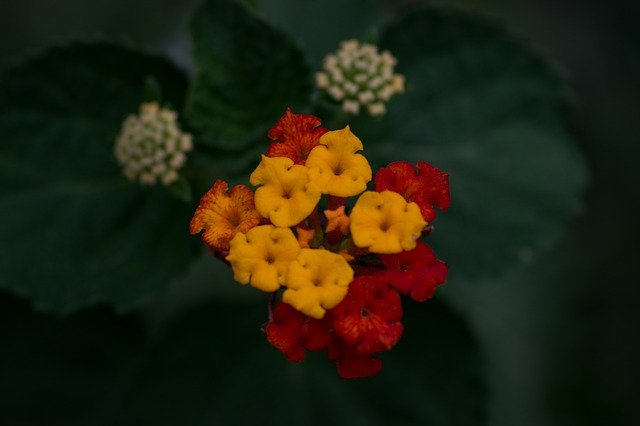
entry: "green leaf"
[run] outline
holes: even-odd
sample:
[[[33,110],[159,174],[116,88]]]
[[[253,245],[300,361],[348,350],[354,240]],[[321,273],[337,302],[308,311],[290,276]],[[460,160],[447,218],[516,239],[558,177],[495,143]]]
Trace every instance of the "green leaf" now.
[[[163,288],[185,269],[198,247],[197,239],[189,236],[188,225],[193,207],[171,197],[164,188],[146,189],[123,180],[112,151],[113,141],[125,116],[136,112],[144,96],[145,81],[151,76],[162,89],[164,99],[178,106],[182,105],[186,82],[184,74],[164,59],[108,43],[95,43],[52,49],[25,65],[7,72],[2,78],[0,89],[0,210],[0,287],[29,298],[40,308],[64,313],[98,303],[112,303],[121,311],[130,309]]]
[[[193,198],[191,188],[188,180],[181,176],[178,180],[168,186],[167,189],[170,194],[178,199],[183,201],[187,203],[191,202]]]
[[[4,347],[0,354],[0,407],[4,424],[91,425],[135,424],[140,425],[262,424],[287,425],[416,425],[484,425],[485,386],[479,349],[461,318],[436,303],[414,304],[407,309],[405,334],[397,347],[383,355],[385,364],[381,373],[373,378],[346,381],[339,378],[333,364],[326,360],[324,353],[315,353],[299,364],[290,363],[274,348],[269,345],[259,329],[266,318],[266,294],[261,304],[218,303],[205,305],[179,318],[167,328],[145,339],[139,323],[132,318],[116,319],[104,310],[86,312],[64,319],[29,312],[24,306],[0,294],[0,339]]]
[[[253,143],[267,143],[266,134],[288,107],[298,110],[307,105],[310,92],[310,74],[303,55],[290,39],[255,16],[234,0],[208,0],[196,11],[191,27],[196,74],[189,94],[186,112],[190,125],[202,136],[196,140],[207,145],[228,150],[243,150]]]
[[[348,39],[357,38],[365,42],[368,35],[375,32],[375,26],[386,19],[392,11],[393,7],[398,5],[394,2],[375,0],[334,0],[312,1],[286,0],[268,0],[266,1],[257,1],[256,7],[265,18],[290,34],[303,45],[305,53],[313,66],[318,67],[322,65],[322,60],[326,55],[339,49],[340,42]]]
[[[153,349],[139,374],[136,387],[130,393],[137,396],[138,417],[149,424],[206,424],[385,425],[389,424],[472,425],[483,424],[485,397],[479,350],[464,323],[449,311],[437,304],[412,304],[405,317],[406,332],[398,346],[383,356],[385,364],[381,373],[373,378],[347,381],[340,379],[333,364],[328,361],[324,352],[311,354],[300,364],[290,363],[274,348],[269,345],[260,331],[260,325],[266,321],[266,296],[260,305],[210,304],[188,314],[176,322],[166,334],[166,339]]]
[[[0,353],[0,409],[3,425],[47,425],[52,426],[121,425],[132,424],[125,402],[125,392],[129,385],[129,375],[137,360],[134,355],[140,351],[143,334],[135,321],[128,319],[116,319],[104,310],[88,312],[62,319],[53,316],[31,313],[24,302],[19,302],[0,292],[0,339],[2,346]]]
[[[144,80],[143,97],[144,102],[156,102],[162,105],[162,89],[159,84],[157,80],[153,76],[149,76]]]
[[[477,17],[458,13],[428,9],[418,11],[389,26],[381,33],[380,48],[389,50],[398,60],[397,72],[405,75],[407,90],[390,101],[388,114],[379,120],[368,117],[351,118],[351,128],[363,141],[367,155],[376,169],[396,160],[428,162],[450,174],[452,207],[445,213],[440,213],[434,223],[436,230],[429,239],[442,259],[449,262],[452,282],[459,279],[474,281],[481,277],[496,276],[528,259],[540,249],[548,246],[559,237],[568,218],[580,210],[586,182],[585,160],[566,128],[567,90],[557,72],[530,47],[496,26]]]

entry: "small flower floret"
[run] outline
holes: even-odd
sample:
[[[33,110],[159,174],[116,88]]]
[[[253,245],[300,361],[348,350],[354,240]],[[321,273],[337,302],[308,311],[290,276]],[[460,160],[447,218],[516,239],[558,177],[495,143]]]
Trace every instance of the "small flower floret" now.
[[[395,254],[381,254],[379,256],[386,268],[382,276],[395,288],[402,294],[409,295],[418,302],[422,302],[432,297],[437,287],[445,282],[447,276],[448,270],[446,263],[438,259],[434,251],[426,243],[418,242],[416,248],[410,251],[406,251]]]
[[[254,193],[247,187],[243,185],[237,185],[229,192],[227,183],[218,179],[205,195],[201,199],[199,204],[190,223],[190,234],[197,234],[204,230],[202,237],[203,242],[213,250],[225,251],[229,250],[229,241],[238,233],[245,233],[260,223],[261,217],[254,204]]]
[[[368,191],[361,195],[354,206],[350,217],[351,221],[351,233],[355,245],[362,248],[367,248],[374,253],[398,253],[404,250],[410,250],[414,248],[426,224],[421,214],[418,206],[414,203],[409,203],[400,195],[391,191],[376,192]]]
[[[145,185],[153,185],[159,181],[164,185],[168,185],[179,179],[179,171],[186,161],[186,153],[192,150],[192,136],[181,131],[177,122],[177,115],[175,111],[160,107],[157,102],[141,104],[139,115],[129,115],[123,123],[114,147],[114,153],[118,162],[122,168],[124,176],[131,181],[137,181]]]
[[[348,294],[342,302],[332,310],[333,324],[336,333],[347,343],[354,346],[360,354],[369,354],[381,352],[391,349],[397,342],[402,335],[403,327],[401,321],[403,313],[400,298],[397,292],[388,285],[385,279],[380,276],[369,276],[365,275],[358,277],[351,283]]]
[[[248,284],[260,290],[267,292],[277,291],[284,282],[290,263],[294,261],[300,252],[300,247],[292,231],[288,228],[279,228],[272,225],[263,225],[253,228],[245,234],[239,233],[230,241],[230,253],[225,259],[230,262],[234,275],[234,279],[242,284]]]
[[[448,174],[427,163],[419,161],[415,167],[408,162],[393,162],[377,171],[375,183],[377,191],[391,190],[400,194],[408,201],[415,202],[420,208],[424,219],[430,224],[436,217],[435,206],[445,212],[450,206],[449,178]]]
[[[302,361],[305,356],[305,350],[312,351],[319,351],[324,349],[329,345],[332,340],[331,327],[330,321],[326,317],[321,320],[305,315],[286,303],[279,303],[274,310],[273,317],[271,321],[265,326],[265,331],[268,341],[282,352],[287,359],[296,362]]]
[[[306,165],[309,169],[309,175],[311,179],[320,189],[322,193],[342,197],[347,197],[359,194],[366,189],[366,185],[372,178],[371,168],[365,157],[359,153],[363,148],[362,142],[351,132],[350,128],[347,126],[341,130],[327,132],[320,139],[320,144],[314,148],[307,159]]]
[[[316,73],[316,86],[325,91],[335,100],[341,102],[343,110],[352,114],[358,114],[364,107],[371,116],[383,115],[386,111],[386,102],[395,94],[404,92],[404,77],[393,72],[397,61],[388,51],[379,52],[377,46],[365,43],[360,43],[356,40],[349,40],[341,43],[341,49],[334,54],[327,55],[324,60],[323,71]]]
[[[349,284],[353,278],[353,270],[341,255],[322,249],[302,249],[297,259],[290,264],[287,274],[286,281],[287,290],[283,293],[283,302],[289,304],[298,310],[311,317],[319,319],[325,315],[326,310],[332,308],[342,301],[346,294]]]
[[[312,115],[296,114],[292,113],[289,108],[275,126],[270,129],[267,136],[274,141],[269,147],[267,151],[267,157],[286,157],[292,159],[295,164],[300,164],[304,165],[309,154],[314,147],[318,145],[320,137],[328,131],[321,126],[321,120],[317,117]]]
[[[350,219],[345,213],[345,206],[341,206],[334,210],[324,210],[325,217],[327,218],[326,232],[339,231],[341,234],[346,235],[349,233],[350,223]]]
[[[282,157],[270,157],[262,156],[262,161],[249,178],[252,185],[261,185],[255,192],[255,203],[259,212],[277,226],[284,227],[294,226],[304,220],[315,208],[320,198],[321,194],[316,185],[310,181],[308,170],[305,166],[295,165],[290,158]]]

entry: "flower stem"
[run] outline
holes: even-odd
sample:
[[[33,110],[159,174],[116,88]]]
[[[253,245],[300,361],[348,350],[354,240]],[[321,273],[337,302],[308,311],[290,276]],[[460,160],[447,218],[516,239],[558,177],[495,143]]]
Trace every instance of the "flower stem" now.
[[[276,296],[278,292],[272,292],[270,295],[268,303],[268,318],[269,322],[273,322],[273,314]]]

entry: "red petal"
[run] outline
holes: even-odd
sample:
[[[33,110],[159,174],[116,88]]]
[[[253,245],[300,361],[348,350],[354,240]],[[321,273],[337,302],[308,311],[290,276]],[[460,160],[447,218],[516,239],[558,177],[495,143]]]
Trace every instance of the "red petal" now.
[[[336,363],[337,371],[341,378],[346,379],[363,378],[375,375],[382,369],[382,361],[377,358],[373,358],[369,356],[363,356],[359,357],[339,358]]]
[[[265,328],[267,339],[271,344],[282,352],[287,359],[296,362],[302,361],[305,357],[305,349],[311,351],[318,351],[327,347],[331,341],[332,337],[330,333],[330,324],[328,320],[318,320],[307,316],[299,312],[289,305],[284,303],[280,303],[275,308],[272,321]]]
[[[400,298],[397,292],[390,287],[382,276],[359,276],[351,283],[346,297],[340,304],[331,310],[333,325],[336,334],[360,353],[367,354],[380,352],[388,350],[396,344],[403,331],[403,326],[400,322],[402,315],[402,308]]]
[[[348,379],[369,377],[378,373],[382,367],[382,362],[379,358],[374,358],[367,354],[361,354],[356,351],[354,347],[347,344],[338,339],[329,347],[328,354],[329,359],[336,362],[337,371],[341,378]]]
[[[449,208],[450,203],[449,182],[449,175],[425,162],[418,162],[415,168],[408,162],[393,162],[377,172],[375,182],[377,191],[391,190],[400,194],[408,201],[415,202],[420,207],[423,217],[428,223],[437,217],[433,206],[437,206],[440,210],[445,211]]]
[[[295,164],[304,164],[310,152],[319,142],[320,137],[327,132],[327,129],[320,127],[322,121],[317,117],[312,115],[296,114],[292,113],[289,108],[275,126],[272,127],[268,133],[268,137],[276,142],[272,143],[267,151],[267,156],[272,157],[286,157],[292,159]]]
[[[447,265],[436,257],[435,252],[426,244],[418,242],[416,248],[410,251],[393,254],[382,254],[378,256],[388,269],[382,276],[394,287],[403,294],[410,294],[413,299],[417,301],[424,301],[433,296],[436,287],[445,282],[447,277],[448,269]]]

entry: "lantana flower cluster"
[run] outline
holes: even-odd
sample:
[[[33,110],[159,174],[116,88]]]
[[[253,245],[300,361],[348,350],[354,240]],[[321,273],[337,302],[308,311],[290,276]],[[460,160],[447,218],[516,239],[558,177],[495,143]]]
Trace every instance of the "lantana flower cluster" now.
[[[316,74],[316,86],[328,93],[330,97],[339,102],[344,111],[356,115],[364,109],[372,116],[383,115],[386,111],[386,104],[393,95],[404,92],[404,76],[393,72],[397,61],[389,51],[379,52],[377,46],[353,40],[347,40],[342,42],[339,50],[334,54],[327,55],[323,62],[323,70]]]
[[[339,375],[345,379],[375,375],[383,366],[377,355],[394,347],[403,333],[401,294],[420,302],[427,300],[447,277],[447,266],[421,238],[431,232],[437,209],[446,210],[449,206],[449,187],[447,174],[426,163],[394,162],[379,170],[374,177],[369,163],[363,153],[363,144],[348,126],[343,129],[330,131],[322,127],[320,119],[311,115],[295,114],[289,110],[267,134],[273,141],[249,179],[255,190],[241,184],[229,189],[227,182],[218,179],[202,198],[190,224],[191,234],[202,234],[202,239],[217,256],[230,264],[236,281],[271,294],[269,322],[264,327],[267,340],[290,360],[297,362],[303,360],[307,351],[327,351],[328,358],[336,363]]]
[[[145,185],[152,185],[160,182],[164,185],[169,185],[179,179],[179,171],[186,162],[186,154],[192,150],[192,138],[190,134],[181,131],[178,125],[176,112],[167,108],[161,108],[157,102],[141,103],[139,115],[131,114],[124,121],[114,147],[115,156],[122,168],[124,176],[131,181],[138,181]]]

